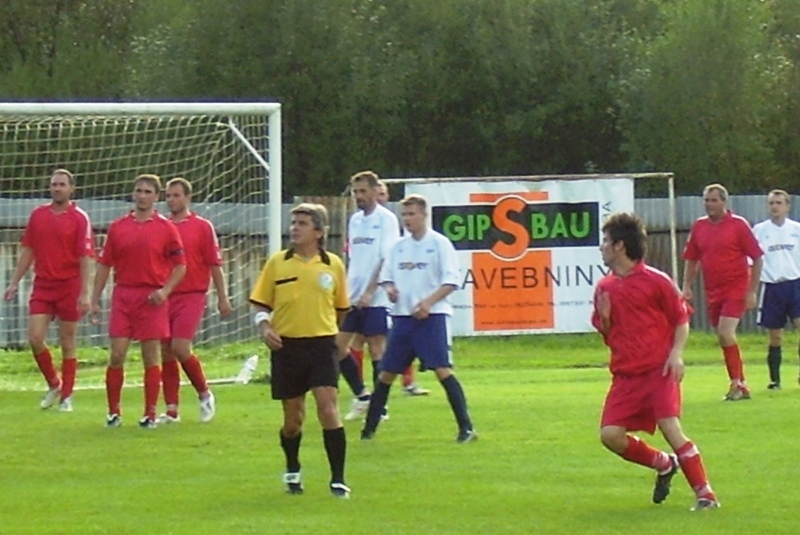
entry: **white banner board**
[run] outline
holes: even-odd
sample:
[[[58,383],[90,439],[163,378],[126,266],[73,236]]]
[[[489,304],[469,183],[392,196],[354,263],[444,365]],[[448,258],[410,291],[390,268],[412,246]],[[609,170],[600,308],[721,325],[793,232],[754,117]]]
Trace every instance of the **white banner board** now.
[[[575,333],[592,331],[590,320],[594,284],[609,271],[602,263],[599,248],[602,239],[601,224],[612,213],[620,211],[632,212],[634,201],[633,180],[626,178],[605,179],[487,182],[431,182],[406,184],[406,194],[419,193],[428,200],[430,225],[449,238],[457,249],[463,280],[461,287],[450,295],[455,310],[451,325],[452,334],[459,336],[532,333]]]

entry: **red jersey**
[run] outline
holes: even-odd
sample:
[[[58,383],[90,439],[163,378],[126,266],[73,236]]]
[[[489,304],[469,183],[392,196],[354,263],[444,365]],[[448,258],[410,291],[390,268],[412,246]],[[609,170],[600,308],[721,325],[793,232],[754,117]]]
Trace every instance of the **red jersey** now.
[[[156,212],[146,221],[138,221],[132,212],[112,222],[109,227],[106,242],[98,260],[101,264],[113,267],[115,271],[115,284],[122,286],[160,288],[165,284],[175,266],[186,263],[181,240],[175,225],[162,215]]]
[[[628,275],[621,277],[612,273],[599,280],[595,290],[595,304],[600,293],[608,293],[611,305],[610,328],[603,334],[605,343],[611,350],[609,369],[614,374],[630,375],[646,373],[664,365],[674,344],[675,329],[688,321],[687,308],[679,290],[672,280],[662,272],[639,261]],[[591,322],[599,331],[601,325],[599,313],[595,307]]]
[[[80,257],[94,257],[94,244],[89,216],[71,201],[65,211],[59,213],[53,212],[52,203],[39,206],[32,211],[21,240],[22,245],[31,249],[33,253],[35,276],[40,279],[60,281],[80,277]]]
[[[178,230],[183,244],[187,267],[186,275],[175,289],[173,293],[208,292],[211,266],[222,266],[222,258],[216,233],[212,223],[208,220],[190,212],[186,218],[180,221],[172,220]]]
[[[755,260],[763,256],[763,252],[748,222],[743,218],[728,210],[721,220],[715,223],[707,216],[697,219],[693,225],[683,253],[683,258],[692,261],[700,261],[708,303],[720,302],[727,299],[744,300],[749,285],[750,265],[747,258]]]

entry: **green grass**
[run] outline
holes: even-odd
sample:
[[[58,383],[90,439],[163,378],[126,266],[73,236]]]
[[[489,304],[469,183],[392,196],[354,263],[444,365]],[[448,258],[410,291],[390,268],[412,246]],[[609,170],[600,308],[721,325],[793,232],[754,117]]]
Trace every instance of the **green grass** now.
[[[676,477],[671,497],[659,507],[650,503],[653,474],[605,451],[597,439],[598,417],[608,382],[604,350],[595,336],[459,340],[456,345],[457,373],[465,388],[480,440],[463,446],[453,443],[456,430],[444,395],[430,374],[420,374],[420,382],[434,390],[429,398],[404,398],[395,387],[390,403],[391,419],[382,425],[374,442],[358,442],[359,423],[347,423],[349,440],[347,479],[354,492],[350,501],[334,500],[327,492],[328,471],[312,401],[301,450],[306,495],[285,496],[280,479],[284,462],[276,439],[282,412],[265,385],[217,386],[218,416],[210,425],[199,425],[193,404],[185,404],[182,424],[141,431],[135,424],[141,409],[141,389],[126,389],[123,395],[124,427],[103,429],[105,407],[103,390],[80,391],[74,414],[38,410],[39,391],[0,391],[4,426],[0,427],[0,477],[4,482],[0,508],[0,532],[12,534],[249,534],[373,533],[478,534],[562,533],[567,534],[656,533],[662,535],[768,531],[772,533],[796,533],[795,483],[800,477],[800,463],[795,462],[800,400],[795,357],[785,359],[783,392],[765,391],[764,337],[743,337],[754,400],[727,404],[719,401],[727,386],[721,358],[710,336],[695,336],[685,356],[691,365],[684,383],[684,429],[701,450],[713,485],[723,504],[722,509],[696,514],[687,512],[694,499],[682,476]],[[233,366],[250,347],[207,354],[211,362],[230,360]],[[662,448],[665,442],[658,436],[648,440]],[[139,375],[139,365],[131,365],[131,374]],[[18,369],[15,380],[29,375]],[[184,388],[186,403],[192,395]]]

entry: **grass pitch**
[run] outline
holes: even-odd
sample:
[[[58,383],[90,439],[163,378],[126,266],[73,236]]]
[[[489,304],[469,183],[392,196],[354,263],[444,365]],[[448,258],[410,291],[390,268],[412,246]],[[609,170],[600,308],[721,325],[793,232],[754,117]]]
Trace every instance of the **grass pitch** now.
[[[135,425],[141,411],[141,389],[128,387],[123,394],[123,428],[104,429],[105,403],[103,390],[78,391],[73,414],[38,410],[41,391],[0,391],[3,421],[0,431],[0,534],[296,534],[343,533],[506,534],[534,533],[581,534],[643,533],[684,535],[741,532],[795,533],[798,527],[795,483],[800,477],[795,451],[800,427],[800,396],[795,358],[784,358],[784,391],[766,391],[763,337],[743,338],[753,400],[732,403],[719,401],[727,387],[722,359],[711,338],[695,335],[685,356],[690,365],[684,384],[684,430],[701,450],[712,484],[723,505],[719,510],[689,513],[694,497],[681,473],[674,480],[672,494],[662,506],[650,503],[654,473],[622,461],[602,448],[597,438],[598,417],[608,384],[608,372],[599,366],[607,356],[597,337],[537,337],[459,341],[456,347],[457,373],[464,386],[480,440],[463,446],[455,443],[456,429],[444,394],[430,373],[419,375],[419,382],[433,390],[430,397],[408,398],[394,387],[390,401],[391,420],[382,424],[374,441],[359,442],[360,422],[347,422],[348,444],[347,481],[354,491],[350,500],[336,500],[327,493],[328,469],[312,399],[300,452],[306,492],[302,497],[285,495],[281,481],[283,459],[276,434],[281,422],[280,404],[270,400],[268,385],[217,386],[218,414],[211,424],[200,424],[190,388],[183,388],[183,423],[144,431]],[[16,382],[28,380],[20,358],[20,366],[5,365]],[[131,363],[129,375],[140,376],[139,364]],[[647,438],[656,446],[665,447],[662,437]],[[97,372],[87,367],[78,380]]]

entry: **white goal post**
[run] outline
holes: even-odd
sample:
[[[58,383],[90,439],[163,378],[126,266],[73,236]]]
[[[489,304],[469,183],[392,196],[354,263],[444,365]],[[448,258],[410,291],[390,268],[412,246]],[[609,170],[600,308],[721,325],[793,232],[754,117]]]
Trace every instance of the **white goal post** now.
[[[235,309],[235,317],[223,323],[216,316],[215,299],[209,298],[209,306],[196,342],[249,341],[253,336],[246,296],[267,254],[279,251],[282,244],[282,189],[281,104],[264,102],[180,102],[124,103],[96,102],[21,102],[0,104],[0,284],[7,285],[17,259],[20,233],[33,207],[49,201],[48,184],[53,169],[65,167],[76,175],[76,202],[89,214],[101,245],[107,224],[129,210],[134,177],[145,172],[159,175],[164,182],[180,175],[193,184],[193,210],[215,223],[223,250],[228,286]],[[0,347],[22,347],[26,342],[27,300],[31,275],[22,280],[17,303],[0,303],[4,326],[0,330]],[[105,329],[81,324],[79,345],[104,345]]]

